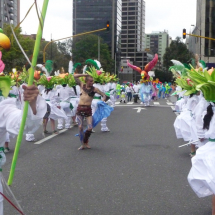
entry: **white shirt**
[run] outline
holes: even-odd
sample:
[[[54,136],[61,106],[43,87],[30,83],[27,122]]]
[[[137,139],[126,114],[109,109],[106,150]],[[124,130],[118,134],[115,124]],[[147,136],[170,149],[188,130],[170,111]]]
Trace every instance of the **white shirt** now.
[[[134,85],[133,88],[135,93],[138,93],[140,88],[139,87],[138,85]]]
[[[127,94],[128,92],[132,92],[132,87],[127,86],[126,89]]]

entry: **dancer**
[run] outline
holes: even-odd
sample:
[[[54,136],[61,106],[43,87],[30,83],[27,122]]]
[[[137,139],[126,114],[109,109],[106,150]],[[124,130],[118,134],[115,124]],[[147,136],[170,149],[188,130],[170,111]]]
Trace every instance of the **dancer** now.
[[[74,74],[74,76],[76,80],[77,85],[79,85],[81,89],[80,100],[77,109],[77,117],[79,128],[79,137],[81,142],[81,146],[77,150],[82,150],[86,148],[90,149],[89,142],[89,138],[92,132],[92,110],[91,106],[93,98],[95,94],[96,93],[102,96],[104,101],[106,99],[106,95],[97,88],[93,87],[93,85],[94,81],[92,77],[86,74]],[[87,124],[87,129],[84,133],[83,126],[83,122],[84,118],[86,118]],[[85,80],[86,84],[80,81],[79,77],[85,77]]]
[[[39,83],[44,85],[45,87],[45,88],[42,92],[42,97],[46,100],[47,106],[47,110],[46,114],[43,115],[45,116],[44,119],[43,124],[44,134],[48,134],[49,133],[46,128],[47,126],[48,121],[50,118],[51,123],[52,133],[54,134],[58,134],[58,132],[55,128],[55,120],[62,118],[67,119],[67,117],[65,113],[61,108],[59,103],[59,99],[57,93],[57,91],[53,89],[56,82],[56,78],[51,76],[49,77],[45,77],[47,76],[43,75],[40,80]]]

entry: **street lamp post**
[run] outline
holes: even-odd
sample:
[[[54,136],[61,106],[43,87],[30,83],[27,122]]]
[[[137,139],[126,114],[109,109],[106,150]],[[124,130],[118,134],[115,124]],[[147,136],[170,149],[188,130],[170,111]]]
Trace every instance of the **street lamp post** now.
[[[201,35],[201,29],[200,29],[196,26],[194,25],[190,25],[194,27],[195,27],[199,30],[200,34],[200,37]],[[200,61],[201,59],[201,37],[200,38]]]

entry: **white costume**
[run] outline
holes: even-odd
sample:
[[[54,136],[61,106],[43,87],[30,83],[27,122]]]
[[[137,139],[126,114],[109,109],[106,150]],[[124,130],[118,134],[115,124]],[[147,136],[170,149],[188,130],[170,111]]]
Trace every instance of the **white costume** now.
[[[92,110],[92,115],[96,112],[97,108],[97,104],[100,100],[101,102],[101,97],[100,95],[96,93],[93,100],[92,101],[92,106],[91,104]],[[107,118],[103,118],[105,119],[102,119],[101,124],[101,131],[109,131],[109,130],[106,124],[107,120]],[[106,90],[104,90],[104,86],[106,85],[102,85],[98,83],[94,84],[93,86],[97,88],[102,92],[104,92],[109,89],[109,86],[106,87]]]
[[[51,111],[49,117],[50,118],[54,120],[56,120],[60,118],[64,118],[67,119],[67,117],[64,111],[58,108],[57,106],[61,106],[60,105],[58,100],[57,91],[53,89],[52,90],[47,93],[47,91],[46,93],[44,89],[42,92],[42,96],[46,101],[46,103],[50,105]]]
[[[6,135],[7,137],[7,132],[13,137],[18,134],[19,131],[22,118],[22,110],[18,109],[16,103],[16,99],[14,98],[9,98],[7,99],[6,99],[0,103],[0,120],[0,152],[1,157],[0,160],[0,168],[2,168],[2,164],[3,166],[6,161],[6,158],[4,153],[2,152],[5,143]],[[37,110],[37,114],[35,116],[33,113],[31,108],[29,106],[27,118],[25,126],[25,132],[30,132],[34,133],[41,125],[43,116],[45,115],[46,111],[46,104],[44,100],[41,96],[37,96],[37,102],[36,106]],[[3,215],[3,198],[4,197],[0,196],[0,215]],[[2,185],[0,179],[0,192],[3,192]]]
[[[72,116],[76,116],[76,113],[78,105],[80,98],[80,88],[77,84],[77,86],[75,86],[76,92],[75,92],[74,88],[71,88],[70,102],[73,106],[73,108],[71,112],[72,112]]]
[[[215,162],[215,109],[213,106],[213,110],[214,114],[211,120],[209,130],[205,130],[205,138],[207,138],[210,140],[206,144],[198,149],[195,156],[192,159],[192,167],[189,173],[188,177],[188,181],[190,185],[198,197],[205,197],[210,195],[215,194],[215,168],[214,170]],[[203,118],[206,113],[205,111],[202,115],[203,116]]]
[[[113,107],[115,107],[116,97],[116,83],[112,82],[114,83],[111,83],[110,95],[110,99],[112,104],[110,105]]]
[[[70,87],[66,86],[65,87],[61,86],[57,91],[58,97],[60,100],[60,105],[62,109],[63,109],[67,116],[67,118],[65,120],[65,127],[66,129],[70,128],[71,124],[71,118],[73,115],[71,111],[72,111],[72,107],[70,101],[70,99],[74,93],[73,92]],[[62,118],[58,119],[58,124],[57,128],[59,129],[63,129],[64,120],[65,119]]]
[[[186,141],[189,141],[193,140],[195,141],[196,136],[192,130],[193,122],[192,124],[193,116],[193,112],[195,108],[198,103],[198,98],[195,94],[193,97],[189,98],[185,109],[176,119],[174,123],[174,126],[177,138],[183,138],[185,142]]]

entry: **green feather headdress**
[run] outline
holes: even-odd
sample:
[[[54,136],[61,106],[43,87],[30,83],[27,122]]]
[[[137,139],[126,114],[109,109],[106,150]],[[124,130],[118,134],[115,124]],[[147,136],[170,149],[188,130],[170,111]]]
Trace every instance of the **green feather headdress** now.
[[[94,67],[98,70],[100,69],[97,64],[96,61],[92,60],[93,59],[89,59],[85,61],[85,64],[88,65],[88,68],[87,71],[90,68],[89,67],[93,66]]]
[[[52,72],[53,68],[53,61],[49,60],[47,60],[45,64],[45,68],[46,68],[48,73],[50,74]]]
[[[73,74],[78,71],[75,70],[81,69],[81,65],[82,67],[81,63],[75,63],[72,70],[72,74]]]
[[[187,90],[184,95],[187,96],[192,95],[190,94],[195,94],[197,92],[195,83],[190,80],[189,78],[185,77],[181,78],[177,78],[175,82],[176,82],[176,84],[180,86],[183,90]]]
[[[192,69],[188,72],[188,76],[196,85],[196,89],[202,91],[204,96],[207,101],[211,101],[215,102],[215,71],[214,69],[207,71],[206,69],[203,73],[200,68],[198,71]]]
[[[90,70],[85,72],[87,73],[87,74],[93,77],[95,83],[103,83],[103,78],[102,74],[100,75],[99,76],[95,67],[89,67],[88,69]]]

